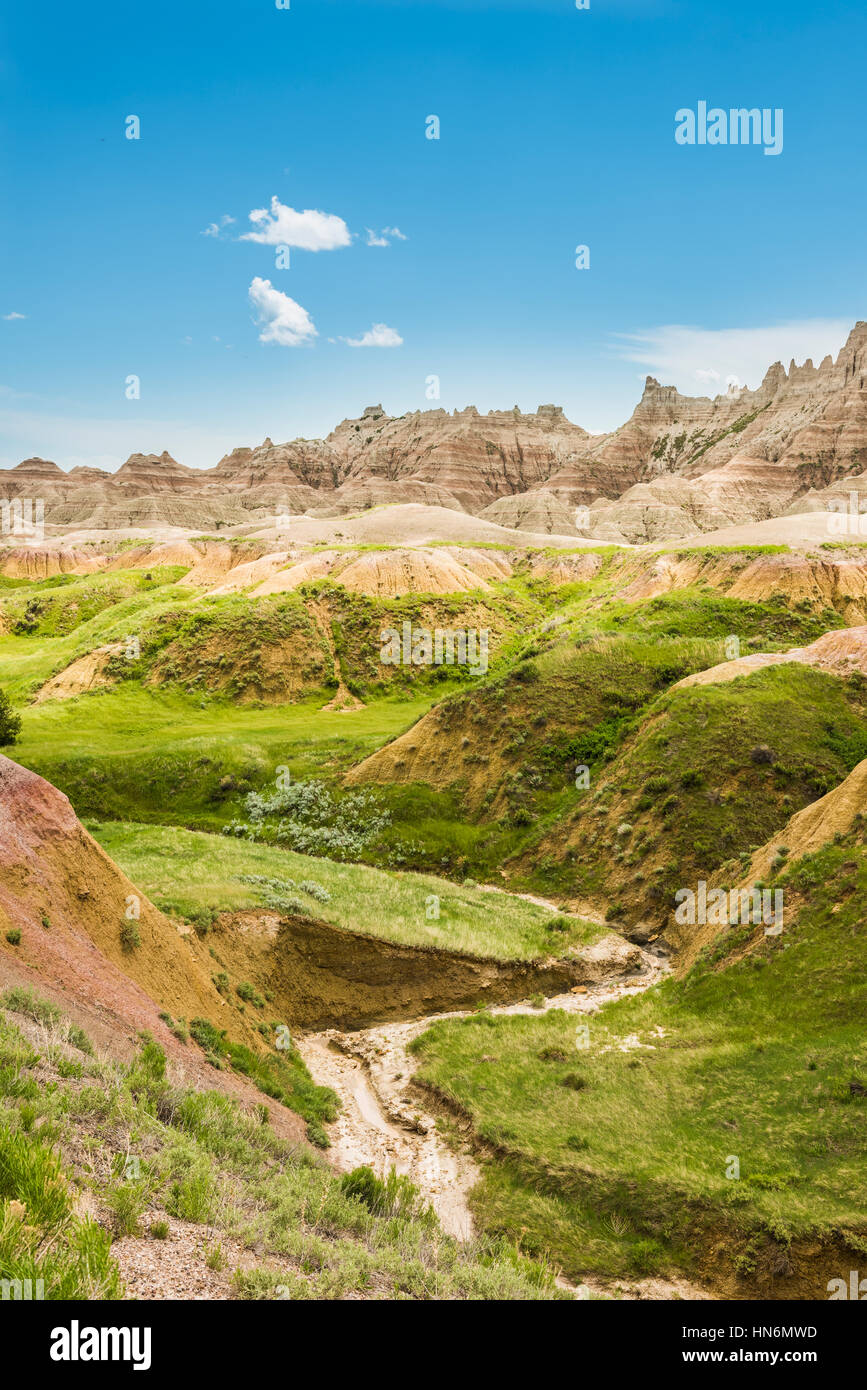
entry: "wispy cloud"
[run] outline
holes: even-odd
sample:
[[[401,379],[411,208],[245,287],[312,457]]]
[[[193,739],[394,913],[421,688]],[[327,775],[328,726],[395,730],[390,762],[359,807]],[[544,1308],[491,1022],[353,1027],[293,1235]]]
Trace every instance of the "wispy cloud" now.
[[[401,346],[404,341],[397,331],[382,323],[376,323],[358,339],[342,337],[341,341],[354,348],[374,347],[389,348]]]
[[[225,228],[235,223],[236,219],[226,213],[216,222],[212,222],[202,233],[202,235],[215,238],[219,238]]]
[[[318,335],[312,320],[306,310],[287,295],[273,287],[270,280],[254,277],[249,289],[249,298],[262,331],[258,334],[260,342],[288,346],[297,346],[308,342]]]
[[[389,247],[392,239],[403,241],[409,239],[396,227],[384,227],[380,233],[366,227],[366,244],[371,247]]]
[[[28,316],[15,311],[13,311],[2,316],[5,321],[25,320]]]
[[[612,335],[620,340],[615,346],[616,353],[623,359],[637,363],[685,391],[694,391],[697,382],[705,386],[746,383],[753,389],[760,384],[769,366],[779,359],[787,366],[792,359],[801,364],[809,357],[817,365],[827,353],[835,357],[853,324],[845,319],[792,320],[775,326],[715,330],[679,325],[665,325],[633,333]]]
[[[273,196],[270,209],[255,209],[249,213],[249,219],[255,229],[244,234],[240,239],[268,245],[282,245],[310,251],[332,250],[350,245],[352,238],[346,223],[338,216],[315,210],[298,211],[281,203],[278,197]]]

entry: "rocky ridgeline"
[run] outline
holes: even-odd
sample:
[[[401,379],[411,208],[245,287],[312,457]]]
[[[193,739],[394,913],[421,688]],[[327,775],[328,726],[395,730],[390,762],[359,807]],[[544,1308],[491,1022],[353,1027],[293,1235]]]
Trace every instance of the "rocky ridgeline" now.
[[[29,459],[3,474],[0,496],[42,497],[49,524],[108,527],[166,522],[197,527],[234,524],[279,513],[335,516],[382,504],[423,503],[478,515],[507,527],[617,541],[642,542],[684,537],[724,526],[824,507],[830,497],[867,489],[867,323],[858,322],[835,360],[771,366],[758,389],[733,388],[715,397],[688,397],[650,377],[630,419],[614,433],[594,436],[568,420],[558,405],[541,405],[536,412],[435,409],[391,417],[378,405],[367,407],[359,418],[343,420],[327,438],[236,448],[210,470],[188,469],[167,453],[131,456],[115,473],[80,467],[67,473],[42,458]]]

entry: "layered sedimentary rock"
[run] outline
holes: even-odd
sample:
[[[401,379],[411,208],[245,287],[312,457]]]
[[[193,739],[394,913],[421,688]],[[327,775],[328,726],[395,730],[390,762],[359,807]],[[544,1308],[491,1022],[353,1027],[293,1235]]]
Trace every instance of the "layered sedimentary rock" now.
[[[867,498],[867,323],[858,322],[835,360],[771,366],[758,389],[733,388],[715,398],[686,396],[650,377],[630,419],[612,434],[595,436],[568,420],[559,406],[542,405],[534,413],[430,410],[391,418],[380,405],[367,407],[359,418],[343,420],[327,438],[235,448],[209,470],[188,469],[167,453],[131,456],[115,473],[79,467],[66,474],[53,463],[36,457],[0,474],[0,500],[39,498],[48,524],[112,528],[168,522],[211,529],[274,516],[338,516],[390,504],[421,504],[474,514],[511,528],[635,543],[684,537],[734,524],[826,507],[830,498],[845,498],[849,485]]]

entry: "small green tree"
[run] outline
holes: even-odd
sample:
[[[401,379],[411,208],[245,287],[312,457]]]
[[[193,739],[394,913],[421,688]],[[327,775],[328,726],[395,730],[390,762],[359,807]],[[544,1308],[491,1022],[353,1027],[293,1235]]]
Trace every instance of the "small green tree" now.
[[[15,713],[8,696],[0,689],[0,747],[8,746],[15,743],[21,728],[21,717]]]

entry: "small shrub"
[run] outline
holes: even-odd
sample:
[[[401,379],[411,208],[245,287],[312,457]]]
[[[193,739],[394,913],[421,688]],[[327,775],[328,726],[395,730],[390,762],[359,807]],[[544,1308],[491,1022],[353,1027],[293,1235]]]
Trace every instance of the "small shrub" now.
[[[704,785],[704,778],[702,773],[695,769],[689,769],[681,774],[680,781],[681,787],[686,790]]]
[[[136,1182],[115,1185],[106,1195],[106,1202],[112,1217],[113,1230],[117,1236],[137,1236],[140,1230],[139,1221],[147,1203],[147,1190],[145,1184]]]
[[[567,917],[561,915],[550,920],[546,925],[546,930],[561,933],[565,933],[569,931],[569,922]]]
[[[202,1167],[195,1170],[173,1185],[167,1206],[169,1213],[179,1218],[199,1224],[205,1224],[210,1218],[216,1198],[216,1190],[213,1178],[208,1169]]]
[[[330,1147],[331,1143],[329,1136],[322,1125],[317,1120],[310,1120],[307,1125],[307,1137],[310,1143],[316,1147],[322,1149],[326,1149]]]
[[[562,1077],[559,1084],[575,1092],[579,1092],[587,1088],[588,1082],[586,1078],[577,1073],[571,1072]]]
[[[0,747],[8,746],[16,743],[21,727],[21,716],[14,713],[9,697],[0,689]]]
[[[634,1271],[639,1274],[648,1275],[657,1271],[662,1263],[664,1252],[658,1241],[651,1238],[645,1238],[635,1242],[629,1253],[630,1263]]]
[[[137,949],[141,946],[141,937],[139,929],[137,925],[134,921],[124,921],[121,926],[119,935],[122,948],[125,952],[131,952]]]

